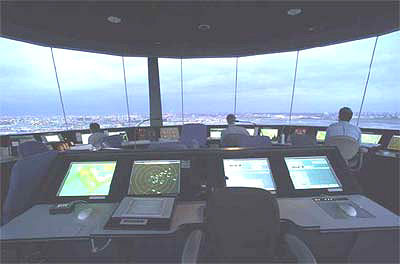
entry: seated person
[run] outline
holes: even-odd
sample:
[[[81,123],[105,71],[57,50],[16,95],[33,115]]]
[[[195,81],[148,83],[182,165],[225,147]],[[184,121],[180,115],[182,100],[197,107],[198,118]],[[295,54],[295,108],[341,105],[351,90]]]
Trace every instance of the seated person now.
[[[91,123],[90,126],[90,130],[92,134],[93,135],[90,135],[88,139],[88,143],[94,145],[92,146],[100,147],[102,142],[102,139],[107,136],[107,135],[102,132],[104,131],[101,131],[100,126],[98,123]]]
[[[236,119],[235,115],[231,114],[230,114],[225,118],[227,119],[228,127],[224,130],[221,133],[221,143],[223,140],[224,136],[226,136],[228,134],[240,134],[250,136],[250,135],[247,130],[243,127],[237,126],[235,125]]]
[[[327,129],[326,134],[326,138],[325,140],[330,137],[337,136],[348,136],[353,138],[359,142],[357,143],[361,143],[361,131],[358,127],[353,125],[348,122],[352,119],[353,113],[351,109],[347,107],[344,107],[340,109],[339,114],[339,122],[331,124]]]

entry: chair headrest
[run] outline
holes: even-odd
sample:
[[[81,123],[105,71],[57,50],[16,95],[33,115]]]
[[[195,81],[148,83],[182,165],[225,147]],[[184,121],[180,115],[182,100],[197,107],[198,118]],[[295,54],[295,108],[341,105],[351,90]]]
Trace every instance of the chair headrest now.
[[[202,147],[207,145],[207,126],[203,124],[185,124],[182,126],[182,130],[180,139],[181,143],[186,145],[186,146],[190,148],[195,147]]]
[[[312,146],[317,145],[317,144],[316,140],[308,135],[305,135],[293,134],[289,136],[291,137],[290,138],[292,145],[297,146]]]
[[[26,141],[28,142],[24,142],[19,145],[17,150],[20,157],[24,157],[32,155],[39,153],[45,152],[49,151],[49,150],[45,144],[40,142],[34,141]]]
[[[332,136],[325,139],[325,145],[336,146],[339,150],[344,159],[347,161],[351,159],[358,153],[360,146],[357,140],[351,137],[347,136]]]
[[[245,261],[252,260],[257,257],[267,258],[273,256],[275,248],[275,244],[279,236],[280,222],[278,202],[268,191],[256,188],[238,187],[227,187],[214,190],[209,197],[207,205],[207,228],[210,238],[210,242],[215,249],[216,254],[220,256],[227,261],[232,259]]]
[[[117,148],[121,147],[121,146],[123,139],[121,135],[114,135],[112,136],[107,136],[101,139],[101,145],[103,145],[105,147]]]

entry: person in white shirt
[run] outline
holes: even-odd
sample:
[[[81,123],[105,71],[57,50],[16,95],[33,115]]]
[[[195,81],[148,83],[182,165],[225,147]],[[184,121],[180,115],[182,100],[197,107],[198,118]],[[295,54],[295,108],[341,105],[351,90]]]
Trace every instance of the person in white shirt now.
[[[91,123],[90,126],[90,130],[92,134],[93,135],[90,135],[88,139],[88,143],[91,144],[96,147],[100,147],[102,142],[102,139],[107,136],[107,135],[102,132],[104,131],[101,131],[100,126],[98,123]]]
[[[344,107],[340,109],[339,114],[339,121],[330,125],[327,129],[326,133],[326,137],[325,140],[330,137],[337,136],[348,136],[353,138],[359,142],[357,143],[361,143],[361,131],[357,126],[350,124],[350,121],[353,115],[353,113],[351,109],[347,107]]]
[[[225,136],[229,134],[240,134],[250,136],[250,135],[247,130],[243,127],[237,126],[235,125],[236,119],[235,115],[231,114],[230,114],[225,118],[227,119],[228,127],[224,130],[221,133],[221,142],[223,142],[224,135]]]

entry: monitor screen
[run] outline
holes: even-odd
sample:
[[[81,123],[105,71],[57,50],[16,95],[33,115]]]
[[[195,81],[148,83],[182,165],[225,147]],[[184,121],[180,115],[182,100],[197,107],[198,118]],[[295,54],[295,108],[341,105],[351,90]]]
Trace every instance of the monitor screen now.
[[[362,133],[361,138],[361,143],[366,144],[378,144],[382,136],[383,135],[377,134],[370,134]]]
[[[387,148],[391,150],[393,150],[400,151],[400,135],[393,135],[389,143]]]
[[[221,133],[224,129],[225,131],[225,128],[210,128],[210,138],[213,139],[220,139],[221,137]]]
[[[178,127],[164,127],[160,128],[160,138],[165,139],[173,139],[178,140],[180,136],[179,135],[179,131]]]
[[[120,135],[122,137],[123,141],[128,141],[128,139],[127,132],[125,131],[113,131],[111,132],[107,132],[108,137],[109,136]]]
[[[261,128],[260,133],[261,136],[268,136],[271,140],[272,141],[278,141],[278,129],[270,128]]]
[[[303,128],[299,127],[301,128],[295,128],[295,129],[294,133],[296,134],[303,135],[307,134],[308,129],[307,128]]]
[[[327,157],[325,156],[319,156],[317,157],[285,157],[285,160],[289,173],[291,179],[295,189],[310,189],[337,188],[341,188],[340,182],[337,178],[332,167],[331,166]]]
[[[125,133],[127,132],[121,131],[110,131],[112,132],[107,132],[108,136],[120,135]]]
[[[44,136],[47,142],[58,142],[62,141],[60,136],[58,134],[56,135],[46,135]]]
[[[180,192],[180,160],[145,160],[134,162],[131,174],[128,192],[128,195],[154,195],[177,194]]]
[[[56,195],[62,197],[67,196],[105,196],[109,194],[110,187],[113,177],[116,165],[116,161],[101,161],[97,162],[70,162],[69,168],[65,177]]]
[[[246,128],[246,129],[250,136],[254,136],[255,129],[253,128]]]
[[[84,144],[88,144],[88,140],[91,134],[90,133],[88,134],[81,134],[82,143]]]
[[[326,135],[326,131],[319,130],[318,132],[317,130],[316,139],[318,142],[324,142],[325,140]]]
[[[223,161],[225,177],[227,177],[226,182],[227,187],[252,187],[275,191],[276,187],[270,168],[268,158],[248,158],[246,159],[224,159]]]

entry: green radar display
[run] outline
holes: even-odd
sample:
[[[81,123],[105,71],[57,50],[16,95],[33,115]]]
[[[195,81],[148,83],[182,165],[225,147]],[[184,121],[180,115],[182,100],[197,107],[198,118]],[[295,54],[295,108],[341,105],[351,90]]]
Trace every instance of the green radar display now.
[[[128,195],[155,195],[174,194],[178,194],[180,190],[180,160],[149,160],[147,161],[136,161],[134,162],[129,185]]]
[[[110,187],[114,173],[116,165],[116,161],[106,161],[102,162],[71,162],[67,173],[56,196],[104,196],[109,194]]]

